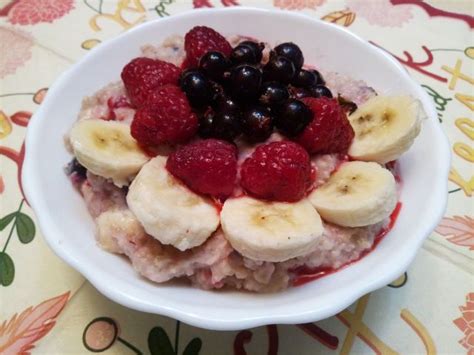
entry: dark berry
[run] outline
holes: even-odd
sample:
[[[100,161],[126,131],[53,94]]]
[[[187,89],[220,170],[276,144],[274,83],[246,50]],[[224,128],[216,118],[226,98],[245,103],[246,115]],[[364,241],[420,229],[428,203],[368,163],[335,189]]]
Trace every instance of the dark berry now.
[[[259,106],[248,109],[244,114],[242,118],[242,130],[246,137],[248,141],[254,142],[265,141],[271,134],[273,130],[273,122],[274,120],[270,110],[262,106]]]
[[[241,117],[238,113],[230,112],[216,112],[209,110],[201,119],[199,127],[199,132],[202,137],[210,137],[222,139],[226,140],[231,141],[237,137],[241,133],[241,128],[240,123]]]
[[[241,108],[238,102],[232,98],[227,96],[223,95],[216,101],[214,107],[216,111],[226,112],[239,113],[241,112]]]
[[[238,98],[247,99],[251,99],[259,97],[261,87],[262,79],[262,75],[261,70],[255,67],[249,65],[245,65],[240,65],[232,69],[230,77],[230,85],[233,95]]]
[[[306,88],[308,88],[314,86],[318,84],[318,77],[315,73],[315,71],[311,71],[303,69],[301,69],[297,74],[293,80],[292,83],[295,87]]]
[[[293,79],[295,74],[295,67],[293,63],[288,59],[282,56],[273,56],[265,66],[263,70],[264,74],[264,79],[267,81],[275,81],[280,82],[286,84],[290,83]]]
[[[199,66],[202,72],[212,79],[218,81],[222,79],[224,73],[230,66],[230,61],[221,52],[213,51],[208,52],[200,59]]]
[[[320,72],[316,70],[312,69],[314,70],[309,70],[313,73],[314,73],[317,79],[316,82],[317,85],[325,85],[325,81]]]
[[[324,97],[332,98],[333,96],[331,92],[326,86],[322,85],[315,85],[317,86],[313,86],[307,89],[309,96],[317,98]]]
[[[276,106],[280,105],[286,101],[289,97],[289,93],[286,85],[276,82],[267,82],[262,85],[262,92],[259,100],[262,104],[272,106]]]
[[[276,123],[277,128],[281,131],[288,136],[295,136],[302,132],[306,126],[310,123],[313,117],[313,114],[310,108],[300,101],[295,99],[290,99],[284,104],[278,112]]]
[[[77,174],[75,175],[81,178],[86,178],[86,174],[87,170],[84,166],[83,167],[75,157],[74,159],[70,161],[66,167],[66,171],[67,175]]]
[[[212,87],[209,81],[204,74],[196,70],[190,70],[186,71],[181,75],[180,82],[181,89],[185,92],[188,99],[191,105],[195,107],[203,107],[208,105],[211,101],[213,97],[213,92]]]
[[[304,61],[303,53],[302,52],[299,47],[295,44],[290,42],[286,42],[281,44],[274,48],[275,53],[280,56],[287,58],[292,61],[294,65],[296,70],[298,71],[302,68]]]
[[[225,98],[225,92],[223,86],[218,83],[214,81],[210,81],[211,90],[212,94],[212,100],[211,104],[214,103],[219,102],[224,96]]]
[[[207,194],[219,198],[224,198],[230,195],[234,189],[237,172],[237,149],[233,144],[215,139],[207,139],[194,142],[181,147],[169,155],[166,165],[167,170],[176,177],[180,179],[192,190],[201,194]]]
[[[242,45],[238,45],[238,46],[234,48],[232,52],[230,57],[233,64],[241,64],[245,63],[252,64],[256,64],[258,63],[257,58],[254,52],[250,46]]]
[[[303,147],[293,142],[287,141],[278,141],[258,146],[249,158],[245,160],[241,167],[241,186],[250,194],[258,198],[280,201],[293,202],[297,201],[304,197],[308,188],[311,186],[312,181],[310,157]]]
[[[251,41],[245,41],[240,43],[237,47],[234,48],[231,54],[231,61],[235,64],[247,63],[254,64],[258,64],[262,59],[262,52],[265,44]]]

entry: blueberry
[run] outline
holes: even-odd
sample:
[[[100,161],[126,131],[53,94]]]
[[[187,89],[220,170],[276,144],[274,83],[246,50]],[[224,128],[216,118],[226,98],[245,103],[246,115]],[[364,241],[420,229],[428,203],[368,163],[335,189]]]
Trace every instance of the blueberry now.
[[[282,56],[273,56],[265,66],[263,70],[264,78],[267,81],[276,81],[281,83],[286,84],[290,83],[293,79],[295,74],[295,67],[293,63],[288,59]]]
[[[213,90],[210,81],[206,78],[204,74],[198,71],[194,70],[190,70],[182,73],[180,80],[180,84],[181,88],[185,93],[191,105],[195,107],[203,107],[208,105],[211,101],[213,97]]]
[[[259,97],[262,80],[262,75],[261,70],[253,66],[243,64],[233,68],[230,75],[230,88],[234,96],[246,100],[255,98]]]
[[[86,178],[87,169],[79,163],[79,161],[75,158],[68,163],[68,164],[65,169],[67,175],[69,175],[73,174],[73,173],[82,178]]]
[[[290,99],[284,104],[278,112],[275,124],[277,128],[287,136],[293,136],[297,135],[303,131],[306,126],[311,121],[313,117],[313,113],[310,108],[300,101],[295,99]]]
[[[299,71],[302,67],[304,62],[304,58],[302,52],[299,47],[295,44],[291,42],[287,42],[281,44],[274,48],[275,53],[280,56],[282,56],[292,61],[295,67],[296,71]]]
[[[321,97],[325,97],[332,98],[333,96],[331,92],[326,86],[322,85],[315,85],[317,86],[313,86],[307,89],[309,96],[318,98]]]
[[[270,110],[268,108],[261,106],[258,106],[251,108],[245,112],[242,118],[242,130],[245,135],[246,139],[251,142],[255,142],[264,141],[272,134],[274,124],[274,120]]]
[[[316,83],[318,85],[325,85],[325,81],[323,77],[319,71],[315,70],[310,70],[311,72],[315,74],[317,78]]]
[[[202,72],[210,78],[218,81],[222,79],[223,74],[230,66],[230,62],[225,55],[220,52],[216,51],[209,51],[200,59],[199,66]]]
[[[300,99],[305,97],[310,96],[307,90],[303,88],[299,88],[292,86],[291,85],[289,90],[290,94],[290,97],[293,98]]]
[[[286,85],[276,82],[267,82],[262,85],[262,92],[259,101],[263,104],[271,106],[277,106],[285,102],[289,97],[289,93]]]
[[[237,137],[241,132],[240,122],[241,118],[239,114],[232,112],[215,112],[210,109],[204,116],[200,118],[199,127],[199,133],[201,137],[208,138],[217,138],[226,140],[231,141]]]
[[[241,107],[238,102],[232,98],[228,96],[223,95],[217,100],[213,106],[214,107],[216,111],[228,112],[237,113],[239,114],[241,111]]]
[[[231,60],[233,64],[241,64],[245,63],[252,64],[257,64],[261,62],[262,58],[262,52],[265,44],[251,41],[244,41],[234,48],[231,54]]]

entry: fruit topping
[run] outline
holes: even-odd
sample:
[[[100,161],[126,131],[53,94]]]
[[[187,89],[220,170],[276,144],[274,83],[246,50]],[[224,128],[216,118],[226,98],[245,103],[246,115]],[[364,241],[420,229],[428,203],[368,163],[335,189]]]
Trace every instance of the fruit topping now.
[[[199,66],[200,69],[205,75],[214,80],[219,81],[223,79],[224,72],[230,67],[231,63],[225,55],[220,52],[214,51],[209,51],[200,59]]]
[[[274,107],[277,107],[285,102],[289,97],[289,93],[286,85],[276,82],[267,82],[262,85],[261,95],[259,100],[262,104],[267,105]]]
[[[224,198],[229,196],[234,189],[237,172],[237,149],[233,144],[223,141],[215,139],[207,139],[188,144],[181,147],[169,156],[167,162],[166,167],[171,174],[180,179],[192,190],[198,193],[210,195],[217,198]]]
[[[248,193],[258,198],[280,201],[292,202],[297,201],[303,197],[311,184],[311,167],[309,155],[301,146],[293,142],[287,141],[281,141],[277,142],[273,142],[258,146],[251,156],[246,159],[242,165],[241,170],[241,185]]]
[[[210,104],[214,93],[213,88],[210,82],[203,73],[196,70],[189,70],[183,72],[180,78],[180,84],[181,88],[185,93],[190,103],[194,107],[204,107]]]
[[[261,106],[256,106],[245,111],[242,120],[242,130],[245,135],[246,139],[251,142],[258,142],[265,141],[272,134],[274,121],[272,114],[268,108]]]
[[[267,64],[263,67],[263,76],[265,81],[276,81],[281,83],[286,84],[290,83],[293,79],[295,75],[296,71],[295,67],[292,61],[285,57],[281,56],[272,56]]]
[[[241,64],[245,63],[252,64],[258,64],[262,59],[262,51],[264,47],[263,43],[258,43],[250,41],[244,41],[234,48],[230,56],[231,60],[233,64]]]
[[[294,65],[297,72],[302,68],[304,61],[303,53],[299,47],[295,44],[291,42],[287,42],[281,44],[274,48],[274,52],[279,56],[285,57],[291,61]]]
[[[276,122],[276,126],[281,132],[290,137],[295,136],[302,132],[306,126],[310,123],[313,117],[313,113],[309,107],[302,102],[298,100],[294,99],[289,99],[278,111]]]
[[[237,98],[244,100],[249,100],[254,99],[258,97],[260,93],[262,80],[262,73],[260,69],[256,67],[249,65],[243,64],[233,68],[230,75],[230,87],[233,95]]]
[[[241,116],[239,112],[227,111],[220,111],[216,112],[212,110],[208,110],[200,119],[199,124],[199,133],[201,137],[208,138],[217,138],[229,141],[231,141],[241,134]]]
[[[139,57],[134,59],[125,66],[122,71],[121,76],[128,94],[133,105],[140,107],[144,104],[148,96],[154,89],[167,84],[177,84],[181,71],[178,67],[170,63],[145,57]]]
[[[179,87],[174,85],[166,85],[156,90],[150,94],[144,106],[136,111],[131,127],[131,134],[140,144],[145,145],[175,144],[185,142],[194,136],[198,127],[198,120],[196,114],[192,111],[185,94],[181,91]]]
[[[313,117],[311,121],[299,135],[294,140],[302,145],[310,154],[321,153],[319,154],[336,153],[345,153],[349,147],[354,136],[353,130],[347,119],[346,115],[338,103],[336,99],[331,99],[323,97],[319,98],[312,98],[308,97],[301,100],[313,111]]]
[[[186,58],[185,62],[188,67],[197,67],[202,56],[210,51],[216,51],[220,52],[227,57],[231,54],[232,48],[227,40],[220,34],[213,29],[205,26],[196,26],[189,31],[185,36],[185,43],[184,45],[186,53]]]

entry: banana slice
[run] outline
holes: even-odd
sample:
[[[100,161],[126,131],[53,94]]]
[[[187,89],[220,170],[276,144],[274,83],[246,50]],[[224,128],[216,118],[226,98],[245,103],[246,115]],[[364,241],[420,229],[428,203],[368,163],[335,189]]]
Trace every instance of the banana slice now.
[[[69,138],[74,154],[79,162],[90,171],[95,174],[103,177],[112,179],[115,184],[120,187],[127,184],[140,169],[149,159],[149,158],[139,147],[130,133],[130,129],[129,125],[113,121],[109,121],[88,119],[77,121],[73,126],[70,132]]]
[[[326,183],[312,192],[308,198],[324,220],[328,221],[341,226],[354,227],[371,225],[382,221],[388,217],[396,206],[397,201],[396,182],[390,171],[373,162],[354,161],[345,163],[332,175]]]
[[[166,168],[166,158],[158,156],[146,163],[131,184],[127,196],[127,202],[129,207],[143,226],[146,232],[164,244],[170,244],[182,251],[202,244],[217,228],[219,224],[219,217],[217,209],[210,201],[192,192],[169,173]]]
[[[236,250],[247,258],[272,262],[279,262],[310,253],[316,245],[324,230],[320,216],[307,199],[294,203],[270,202],[258,200],[248,197],[240,197],[226,200],[221,213],[221,223],[227,239]]]
[[[348,152],[350,156],[358,160],[373,161],[383,164],[396,159],[410,148],[421,129],[422,117],[427,116],[424,113],[421,103],[409,96],[375,96],[359,107],[353,114],[349,116],[349,120],[355,132],[355,136]]]

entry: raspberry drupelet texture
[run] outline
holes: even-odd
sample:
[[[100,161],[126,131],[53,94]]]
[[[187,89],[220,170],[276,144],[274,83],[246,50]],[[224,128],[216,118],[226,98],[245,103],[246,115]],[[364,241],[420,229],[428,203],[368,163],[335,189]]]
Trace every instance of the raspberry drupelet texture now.
[[[185,45],[186,57],[184,67],[197,67],[200,59],[203,55],[210,51],[215,51],[220,52],[227,57],[231,54],[232,48],[228,41],[220,34],[213,29],[205,26],[196,26],[185,35]]]
[[[139,108],[136,112],[131,127],[131,134],[141,145],[150,146],[156,146],[162,144],[174,144],[183,143],[190,139],[196,134],[198,127],[198,118],[191,108],[185,94],[176,85],[166,85],[155,90],[150,94],[143,107]]]
[[[213,139],[207,139],[205,140],[197,141],[181,147],[170,155],[168,158],[166,167],[171,174],[180,179],[192,190],[201,194],[207,194],[222,199],[232,194],[235,184],[237,173],[237,149],[235,145],[221,140]]]
[[[262,145],[256,148],[252,155],[243,162],[241,169],[241,185],[248,193],[258,198],[280,201],[292,202],[297,201],[304,197],[308,188],[311,186],[312,179],[310,159],[306,150],[296,143],[289,141],[279,141]]]
[[[130,62],[122,69],[121,77],[131,101],[136,107],[141,107],[145,103],[148,96],[154,89],[167,84],[172,84],[177,85],[181,73],[181,69],[170,63],[145,57],[137,57]]]
[[[304,147],[310,154],[345,153],[348,149],[354,136],[354,132],[348,120],[344,111],[339,104],[336,99],[323,97],[319,98],[312,98],[308,97],[301,100],[313,111],[313,118],[300,135],[296,136],[295,141]]]

